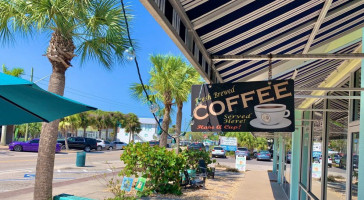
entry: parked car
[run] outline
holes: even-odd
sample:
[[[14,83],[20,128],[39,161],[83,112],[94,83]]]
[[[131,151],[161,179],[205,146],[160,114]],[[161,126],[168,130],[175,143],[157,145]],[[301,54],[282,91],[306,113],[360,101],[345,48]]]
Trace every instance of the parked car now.
[[[237,155],[244,156],[246,156],[246,159],[249,160],[251,159],[250,151],[246,148],[244,147],[238,147],[236,151],[235,152],[235,159]]]
[[[113,148],[110,143],[110,142],[100,139],[97,139],[97,150],[100,151],[103,149],[112,150]]]
[[[202,150],[200,151],[204,150],[205,151],[206,149],[204,145],[202,144],[204,143],[192,143],[187,146],[187,150]]]
[[[345,156],[341,157],[339,164],[339,167],[342,168],[346,168],[347,155],[343,155]],[[352,164],[353,166],[351,167],[355,168],[358,168],[359,155],[353,155],[352,160]]]
[[[180,146],[187,146],[191,143],[189,141],[180,141]]]
[[[26,142],[19,142],[15,141],[9,144],[9,150],[12,151],[19,151],[17,152],[25,151],[38,152],[39,146],[39,138],[35,138],[37,139],[33,139]],[[59,143],[57,143],[56,146],[55,152],[60,152],[61,150],[61,146],[63,146]]]
[[[116,141],[112,141],[114,142],[111,142],[111,146],[115,149],[119,150],[123,150],[127,144],[123,142]]]
[[[68,145],[68,147],[71,149],[79,149],[83,150],[87,152],[90,152],[92,149],[97,150],[97,143],[96,139],[92,138],[76,137],[70,137],[67,139]],[[64,141],[59,140],[59,141],[62,145],[62,148],[65,148],[65,141],[63,140]]]
[[[329,168],[333,167],[332,166],[332,160],[331,156],[328,156],[328,163],[327,163]],[[322,156],[321,154],[319,161],[321,164],[322,160]]]
[[[212,157],[221,157],[226,158],[226,152],[222,147],[218,146],[216,148],[215,146],[212,150]]]
[[[152,146],[159,146],[159,141],[151,140],[153,141],[149,141],[149,145]]]
[[[337,154],[336,154],[332,157],[334,157],[334,162],[337,164],[341,163],[340,162],[341,156]]]
[[[291,152],[287,152],[286,161],[286,163],[291,163]]]
[[[271,159],[271,155],[269,151],[265,151],[261,150],[263,151],[259,151],[257,155],[257,161],[266,160],[270,161]]]

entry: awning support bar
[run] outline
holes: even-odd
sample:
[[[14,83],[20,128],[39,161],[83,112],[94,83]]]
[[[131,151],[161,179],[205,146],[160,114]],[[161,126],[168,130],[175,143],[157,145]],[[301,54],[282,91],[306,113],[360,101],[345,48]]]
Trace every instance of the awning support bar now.
[[[356,59],[360,59],[364,58],[364,53],[339,54],[333,54],[324,53],[320,54],[280,54],[258,55],[212,55],[212,60],[215,61],[225,61],[232,60],[230,61],[239,60],[270,60],[268,59],[277,60],[317,60],[328,59],[333,60],[333,59],[337,60]]]

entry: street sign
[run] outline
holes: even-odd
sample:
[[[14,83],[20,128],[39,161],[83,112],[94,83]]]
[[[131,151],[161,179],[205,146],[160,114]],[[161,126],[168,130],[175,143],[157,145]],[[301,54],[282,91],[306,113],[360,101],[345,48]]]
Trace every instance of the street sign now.
[[[241,171],[245,172],[246,170],[246,156],[238,155],[236,157],[236,161],[235,165],[236,169],[239,169],[237,170]]]
[[[193,117],[194,123],[191,127],[192,132],[295,132],[294,117],[294,80],[273,80],[271,81],[244,82],[194,85],[192,87],[192,101],[191,112]]]

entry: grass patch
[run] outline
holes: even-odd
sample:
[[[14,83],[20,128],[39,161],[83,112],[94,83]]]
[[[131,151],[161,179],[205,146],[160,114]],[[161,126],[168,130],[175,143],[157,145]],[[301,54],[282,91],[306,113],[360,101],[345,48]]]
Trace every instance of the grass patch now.
[[[231,168],[229,167],[225,169],[225,171],[232,172],[237,172],[238,174],[239,170],[235,168]]]

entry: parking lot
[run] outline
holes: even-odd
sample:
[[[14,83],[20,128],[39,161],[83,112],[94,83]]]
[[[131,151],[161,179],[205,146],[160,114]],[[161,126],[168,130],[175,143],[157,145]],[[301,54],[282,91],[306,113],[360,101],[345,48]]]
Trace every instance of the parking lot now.
[[[56,154],[54,173],[54,183],[85,178],[86,177],[90,177],[101,174],[109,173],[113,171],[120,171],[123,165],[119,158],[123,151],[117,150],[119,151],[93,151],[86,154],[86,167],[76,167],[76,151],[71,151],[67,153],[64,152]],[[2,199],[2,193],[6,192],[15,191],[26,188],[30,188],[34,186],[34,180],[37,157],[37,153],[31,152],[17,152],[5,150],[0,150],[0,199]]]

